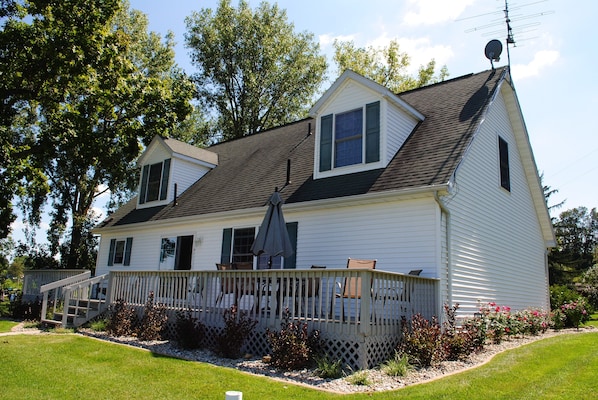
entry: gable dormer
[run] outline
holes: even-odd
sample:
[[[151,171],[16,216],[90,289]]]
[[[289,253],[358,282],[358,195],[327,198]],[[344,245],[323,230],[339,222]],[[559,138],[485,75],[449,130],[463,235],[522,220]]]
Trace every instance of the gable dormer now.
[[[209,171],[218,165],[218,155],[214,153],[174,139],[165,139],[156,135],[138,161],[141,170],[139,184],[137,208],[144,208],[158,206],[167,204],[173,200]]]
[[[316,121],[316,141],[314,163],[314,179],[347,174],[386,167],[418,123],[424,120],[424,116],[386,88],[350,70],[346,70],[323,95],[310,110],[310,114]]]

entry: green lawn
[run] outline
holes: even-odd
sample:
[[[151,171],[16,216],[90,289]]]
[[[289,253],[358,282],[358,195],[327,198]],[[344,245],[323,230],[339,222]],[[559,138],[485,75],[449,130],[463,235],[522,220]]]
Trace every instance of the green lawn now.
[[[587,326],[592,326],[598,328],[598,312],[593,314],[592,313],[590,320],[583,325]]]
[[[19,323],[7,320],[1,320],[0,318],[0,333],[5,332],[10,332],[12,328],[18,324]]]
[[[393,399],[397,398],[422,399],[528,399],[536,398],[551,399],[588,398],[598,392],[598,332],[580,334],[567,334],[541,340],[498,355],[489,363],[478,368],[425,384],[413,386],[396,391],[376,394],[338,395],[322,392],[221,367],[158,356],[141,350],[74,335],[23,335],[2,337],[0,341],[0,363],[4,366],[2,376],[2,398],[36,399],[49,398],[72,399],[88,398],[131,399],[223,399],[227,390],[242,390],[244,399]]]

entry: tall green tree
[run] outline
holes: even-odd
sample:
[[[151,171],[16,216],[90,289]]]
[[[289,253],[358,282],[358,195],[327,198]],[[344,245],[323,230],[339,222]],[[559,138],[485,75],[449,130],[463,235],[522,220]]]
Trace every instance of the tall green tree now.
[[[597,261],[595,257],[598,246],[598,212],[596,208],[589,210],[585,207],[579,207],[562,212],[554,222],[555,233],[557,240],[557,248],[553,250],[549,256],[549,260],[551,268],[551,283],[564,284],[570,284]]]
[[[200,101],[214,114],[214,124],[223,139],[241,137],[292,121],[304,116],[322,82],[327,67],[325,57],[319,54],[319,46],[310,33],[294,33],[294,25],[287,21],[286,12],[264,1],[253,11],[245,0],[241,0],[237,8],[231,6],[230,0],[221,0],[216,10],[206,9],[194,13],[186,19],[187,28],[186,43],[190,49],[192,62],[198,71],[194,76],[197,83]]]
[[[195,90],[193,84],[175,65],[172,36],[163,40],[159,35],[147,32],[148,21],[144,14],[128,8],[128,3],[115,0],[31,0],[22,3],[20,13],[10,16],[5,23],[0,40],[6,45],[9,32],[16,44],[10,49],[10,57],[19,61],[11,75],[32,77],[34,89],[21,100],[35,111],[36,116],[27,127],[31,132],[31,164],[44,176],[51,202],[51,227],[48,234],[52,254],[63,253],[62,264],[68,268],[76,268],[91,250],[94,241],[90,239],[89,229],[93,224],[92,206],[95,198],[104,191],[115,193],[136,186],[135,161],[143,147],[155,134],[166,135],[192,111],[191,100]],[[40,60],[35,69],[26,68],[27,60]],[[68,222],[71,226],[67,239],[63,239]],[[29,202],[30,209],[38,205]]]
[[[426,66],[420,66],[416,76],[411,76],[407,70],[411,63],[409,55],[400,51],[398,40],[391,40],[388,47],[376,48],[372,46],[365,48],[356,47],[353,41],[345,41],[335,40],[334,45],[335,50],[334,59],[340,76],[347,68],[386,87],[394,93],[398,93],[444,80],[449,74],[446,66],[443,66],[437,74],[435,73],[436,65],[435,59],[430,60]]]

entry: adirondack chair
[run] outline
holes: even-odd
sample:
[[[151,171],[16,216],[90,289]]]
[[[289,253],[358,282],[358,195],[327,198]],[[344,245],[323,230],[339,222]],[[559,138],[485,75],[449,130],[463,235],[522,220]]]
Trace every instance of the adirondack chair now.
[[[339,292],[335,294],[336,298],[340,299],[341,311],[341,318],[345,318],[345,314],[344,309],[345,299],[353,299],[357,300],[362,298],[362,283],[360,277],[345,277],[344,282],[339,284]],[[377,260],[371,260],[355,259],[349,258],[347,261],[347,269],[375,269]],[[333,310],[331,306],[331,313]]]

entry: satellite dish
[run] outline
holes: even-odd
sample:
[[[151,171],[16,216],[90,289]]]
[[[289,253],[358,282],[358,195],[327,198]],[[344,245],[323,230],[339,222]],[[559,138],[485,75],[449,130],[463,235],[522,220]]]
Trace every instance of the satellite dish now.
[[[490,60],[493,70],[494,68],[493,61],[499,61],[503,46],[500,40],[498,40],[494,39],[487,43],[485,47],[485,56]]]

